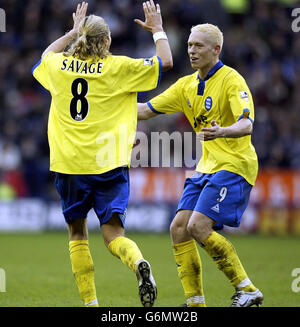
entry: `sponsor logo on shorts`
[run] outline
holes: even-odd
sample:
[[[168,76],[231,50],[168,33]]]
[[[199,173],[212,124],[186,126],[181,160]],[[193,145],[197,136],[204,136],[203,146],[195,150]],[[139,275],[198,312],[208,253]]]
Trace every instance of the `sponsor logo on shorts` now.
[[[221,212],[220,211],[219,206],[219,204],[214,205],[216,206],[211,207],[211,211],[212,210],[217,213]]]

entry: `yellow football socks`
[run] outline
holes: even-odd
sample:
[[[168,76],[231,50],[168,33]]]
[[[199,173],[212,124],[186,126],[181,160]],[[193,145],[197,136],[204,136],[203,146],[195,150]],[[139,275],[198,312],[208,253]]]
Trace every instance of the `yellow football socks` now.
[[[173,249],[174,254],[178,272],[178,277],[180,278],[184,291],[188,306],[195,307],[206,307],[205,303],[202,280],[202,266],[195,240],[174,244]]]
[[[249,279],[232,244],[224,237],[218,233],[214,231],[207,238],[201,245],[212,258],[216,262],[217,266],[227,277],[231,283],[234,287],[245,291],[250,292],[256,291],[256,289]]]
[[[119,236],[109,243],[108,248],[112,254],[119,258],[126,266],[134,272],[136,272],[136,262],[139,260],[143,259],[143,257],[138,247],[135,242],[123,236]]]
[[[78,240],[74,241],[69,241],[69,250],[72,267],[73,274],[81,297],[87,307],[98,307],[98,304],[94,279],[94,266],[90,252],[89,247],[88,240]]]

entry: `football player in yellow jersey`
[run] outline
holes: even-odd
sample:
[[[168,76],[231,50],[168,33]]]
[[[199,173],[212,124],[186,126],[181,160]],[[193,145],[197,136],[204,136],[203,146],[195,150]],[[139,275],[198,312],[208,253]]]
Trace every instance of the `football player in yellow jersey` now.
[[[203,153],[193,177],[186,179],[183,193],[170,229],[175,258],[178,268],[178,274],[184,290],[188,306],[206,306],[202,282],[202,265],[195,241],[209,254],[216,263],[218,268],[225,274],[236,290],[233,299],[232,306],[248,306],[261,304],[263,300],[263,295],[251,282],[244,269],[232,244],[215,230],[222,229],[224,225],[238,227],[243,213],[247,206],[251,189],[255,182],[258,169],[258,165],[256,153],[251,141],[254,117],[254,106],[250,91],[243,77],[235,70],[223,64],[219,58],[223,43],[223,35],[217,26],[209,24],[200,24],[192,28],[188,41],[188,53],[192,68],[197,71],[193,74],[181,78],[164,92],[146,103],[138,103],[138,119],[143,120],[159,114],[168,114],[176,112],[183,112],[203,142]]]
[[[143,257],[136,243],[124,236],[124,226],[129,195],[129,172],[130,156],[137,124],[137,92],[154,89],[159,82],[161,71],[172,68],[172,56],[166,34],[163,31],[160,7],[151,0],[143,3],[145,22],[138,19],[134,21],[152,33],[156,47],[156,56],[148,59],[134,59],[124,56],[113,56],[109,51],[111,41],[110,30],[103,18],[94,15],[86,16],[88,4],[84,2],[78,6],[76,11],[73,15],[74,25],[71,31],[51,44],[44,52],[41,59],[33,69],[33,75],[51,94],[52,98],[48,126],[48,134],[50,150],[50,169],[56,173],[56,186],[60,196],[64,215],[69,231],[69,247],[72,269],[80,294],[87,307],[98,306],[94,277],[94,267],[88,244],[87,214],[92,207],[98,216],[104,241],[111,253],[117,257],[137,275],[141,303],[147,307],[153,305],[157,295],[156,287],[149,263]]]

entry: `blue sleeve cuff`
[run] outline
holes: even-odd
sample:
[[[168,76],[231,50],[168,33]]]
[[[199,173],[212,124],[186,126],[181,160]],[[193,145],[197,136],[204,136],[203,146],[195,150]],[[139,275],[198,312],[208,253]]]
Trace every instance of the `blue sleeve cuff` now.
[[[157,56],[159,63],[159,75],[158,77],[157,88],[160,83],[162,74],[162,62],[160,57],[158,56]]]
[[[238,118],[238,121],[242,119],[243,118],[247,118],[251,121],[252,125],[254,123],[252,119],[250,117],[250,109],[247,108],[243,110],[243,114]]]
[[[147,103],[148,106],[154,113],[159,114],[165,114],[163,113],[158,111],[154,109],[154,108],[150,102],[149,100]]]
[[[35,69],[40,65],[42,58],[34,65],[34,67],[32,69],[32,74],[33,74]]]

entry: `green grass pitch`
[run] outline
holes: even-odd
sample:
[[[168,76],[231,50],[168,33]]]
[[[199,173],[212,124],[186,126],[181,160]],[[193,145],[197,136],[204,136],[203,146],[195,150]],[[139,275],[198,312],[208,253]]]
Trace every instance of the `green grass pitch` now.
[[[78,307],[83,306],[72,274],[68,250],[68,237],[66,232],[48,232],[46,233],[0,233],[0,268],[4,269],[6,274],[6,292],[0,292],[0,306],[5,307]],[[226,235],[235,247],[244,266],[249,276],[255,285],[260,288],[265,297],[264,306],[271,307],[291,307],[300,306],[300,293],[293,292],[291,286],[294,278],[291,274],[294,268],[300,267],[299,240],[295,237],[272,237],[253,235]],[[137,293],[137,283],[135,275],[118,259],[110,254],[105,247],[100,233],[90,232],[89,238],[91,251],[95,266],[95,277],[98,299],[101,307],[141,307]],[[139,234],[127,234],[138,244],[145,258],[150,261],[158,289],[158,298],[155,305],[159,307],[176,307],[184,303],[184,298],[172,252],[171,242],[168,234]],[[230,298],[235,291],[222,273],[216,267],[209,256],[199,247],[199,252],[202,260],[204,289],[208,306],[219,307],[225,307],[231,304]]]

